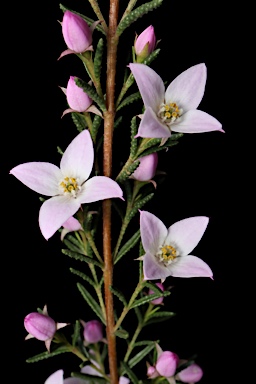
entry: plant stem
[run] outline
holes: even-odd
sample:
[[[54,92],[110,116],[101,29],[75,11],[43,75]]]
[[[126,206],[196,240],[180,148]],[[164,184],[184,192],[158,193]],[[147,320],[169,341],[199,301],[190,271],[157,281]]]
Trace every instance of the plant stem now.
[[[107,33],[107,66],[106,89],[106,104],[107,110],[104,114],[104,133],[103,156],[103,170],[104,176],[111,177],[112,171],[112,155],[113,133],[115,114],[115,87],[116,65],[118,38],[116,35],[119,5],[119,0],[110,0],[109,17],[109,25]],[[116,339],[114,331],[114,327],[115,321],[114,316],[113,295],[110,289],[113,281],[113,265],[111,245],[111,199],[107,199],[103,201],[103,242],[104,268],[104,285],[106,312],[106,330],[108,345],[108,353],[110,377],[111,384],[118,384],[117,354],[116,349]]]

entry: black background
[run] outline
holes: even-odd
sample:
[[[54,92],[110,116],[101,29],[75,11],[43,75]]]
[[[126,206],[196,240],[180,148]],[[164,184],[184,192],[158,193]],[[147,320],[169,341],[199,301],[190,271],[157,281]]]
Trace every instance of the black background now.
[[[140,33],[150,24],[154,25],[161,53],[152,66],[168,84],[181,72],[193,65],[204,62],[208,72],[205,94],[199,108],[215,117],[222,123],[225,133],[217,132],[189,135],[184,135],[178,146],[160,154],[158,169],[167,173],[166,180],[157,189],[154,199],[143,208],[155,214],[168,226],[183,218],[200,215],[210,216],[210,223],[201,241],[193,253],[208,263],[213,270],[214,280],[204,278],[190,279],[168,279],[166,283],[173,286],[172,294],[166,300],[166,308],[178,314],[171,321],[148,329],[147,338],[160,338],[162,349],[175,351],[183,359],[197,353],[197,361],[205,372],[201,383],[225,383],[238,373],[238,349],[241,312],[247,313],[246,304],[241,293],[240,260],[244,244],[240,237],[242,223],[239,218],[245,206],[240,200],[246,184],[241,151],[241,115],[246,114],[236,83],[240,73],[237,48],[241,38],[238,25],[239,13],[232,8],[222,8],[222,2],[188,1],[179,2],[165,0],[162,6],[140,19],[124,32],[120,39],[117,84],[121,79],[135,34]],[[3,144],[4,184],[2,192],[4,231],[2,250],[4,263],[2,282],[4,316],[5,356],[11,383],[15,383],[17,377],[28,383],[42,384],[51,373],[60,368],[64,369],[66,377],[77,368],[78,358],[68,354],[32,364],[24,363],[27,358],[45,350],[44,343],[34,339],[23,342],[26,334],[23,324],[24,316],[47,304],[49,315],[59,322],[71,322],[80,317],[87,321],[95,317],[84,302],[76,288],[76,278],[69,273],[69,266],[79,266],[61,253],[62,244],[57,234],[47,241],[42,236],[38,226],[39,196],[7,173],[13,167],[26,161],[48,161],[58,165],[60,157],[56,149],[58,145],[64,150],[77,132],[70,115],[60,118],[66,106],[66,100],[59,86],[65,87],[70,75],[87,78],[82,63],[74,54],[57,61],[60,54],[66,48],[61,31],[62,12],[58,1],[47,0],[41,4],[5,5],[12,21],[11,26],[3,31],[7,42],[3,47],[5,71],[2,75],[5,87],[3,108],[5,132]],[[130,120],[130,115],[116,134],[113,172],[115,176],[121,162],[125,161],[129,150]],[[113,282],[128,293],[137,282],[135,262],[131,255],[124,267],[117,269]],[[94,18],[90,5],[86,1],[68,0],[63,5]],[[120,1],[120,11],[124,9],[127,1]],[[100,6],[109,2],[99,0]],[[139,112],[134,104],[134,114]],[[103,9],[107,16],[107,5]],[[95,39],[100,36],[96,30]]]

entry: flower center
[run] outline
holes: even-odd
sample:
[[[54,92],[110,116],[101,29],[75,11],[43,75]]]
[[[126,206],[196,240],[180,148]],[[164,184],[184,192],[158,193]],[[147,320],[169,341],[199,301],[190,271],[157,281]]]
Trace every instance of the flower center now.
[[[60,183],[59,185],[61,189],[62,193],[64,193],[64,195],[71,195],[72,197],[76,197],[78,192],[80,191],[81,187],[79,183],[79,179],[71,177],[65,177]]]
[[[179,255],[179,253],[177,249],[171,245],[164,245],[166,246],[160,247],[159,251],[156,255],[160,262],[161,262],[166,266],[172,263]]]
[[[175,120],[179,119],[183,112],[183,109],[178,107],[179,106],[175,103],[170,103],[166,104],[162,103],[158,112],[158,116],[162,122],[169,126],[173,123],[175,122]]]

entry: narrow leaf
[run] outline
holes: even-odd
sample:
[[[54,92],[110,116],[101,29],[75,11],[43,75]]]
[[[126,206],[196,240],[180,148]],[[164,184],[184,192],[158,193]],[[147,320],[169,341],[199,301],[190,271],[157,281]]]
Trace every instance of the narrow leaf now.
[[[141,97],[140,92],[135,92],[137,93],[132,94],[127,97],[118,105],[117,110],[118,111],[125,106],[126,106],[139,99],[141,99]]]
[[[95,284],[93,280],[90,277],[83,273],[79,271],[72,268],[70,268],[71,273],[72,273],[80,277],[84,280],[88,282],[89,284],[95,288]]]
[[[148,325],[150,324],[162,322],[168,320],[172,317],[176,316],[176,313],[167,311],[160,311],[158,312],[153,313],[155,314],[150,315],[146,321],[146,324],[144,325]]]
[[[134,208],[131,211],[128,218],[129,221],[133,218],[138,211],[140,209],[149,201],[153,198],[154,194],[155,193],[152,193],[141,199],[134,204]]]
[[[133,384],[139,384],[139,381],[137,377],[134,372],[130,369],[129,365],[122,361],[121,363],[122,371],[124,371],[126,373]]]
[[[140,238],[140,228],[123,246],[118,253],[114,261],[114,265],[115,264],[128,252],[136,245]]]
[[[118,297],[121,302],[123,303],[126,308],[127,304],[127,303],[125,298],[122,292],[119,290],[110,286],[110,289],[114,295]]]
[[[84,286],[79,283],[77,283],[77,286],[80,292],[87,303],[92,309],[102,322],[102,323],[106,324],[106,322],[99,305],[92,296],[86,289]]]
[[[154,10],[162,4],[163,0],[154,0],[152,1],[144,4],[138,7],[129,14],[122,20],[118,26],[117,30],[117,34],[120,36],[127,27],[128,27],[139,18],[150,11]]]
[[[148,345],[138,353],[135,356],[129,360],[129,367],[132,368],[137,364],[146,356],[150,353],[151,350],[155,348],[155,342],[152,342],[152,344]]]
[[[102,63],[102,59],[104,48],[104,42],[102,38],[100,38],[97,45],[94,58],[94,72],[97,79],[98,80],[100,80]]]
[[[71,251],[66,249],[61,249],[62,253],[68,256],[77,260],[84,261],[90,264],[93,264],[101,268],[102,270],[102,264],[99,262],[91,258],[80,254],[76,252]]]
[[[171,294],[170,293],[169,291],[163,291],[161,295],[160,294],[156,294],[148,295],[137,300],[132,304],[131,308],[133,308],[142,305],[155,299],[161,297],[165,297]]]
[[[72,337],[72,344],[74,347],[77,343],[80,337],[81,325],[79,321],[77,319],[74,326],[74,331]]]
[[[115,331],[115,335],[120,338],[125,339],[127,339],[129,336],[129,334],[126,330],[122,329],[120,330]]]
[[[54,351],[50,352],[47,351],[40,354],[39,354],[27,359],[26,362],[28,363],[32,363],[37,362],[41,360],[47,359],[51,357],[53,357],[62,353],[70,352],[70,349],[66,347],[60,346],[62,347],[60,347]]]
[[[75,112],[72,112],[71,115],[73,121],[78,131],[81,132],[87,127],[87,124],[85,119],[83,115],[79,113]]]
[[[84,373],[76,372],[72,372],[71,377],[75,377],[84,380],[85,384],[89,384],[87,383],[89,382],[93,384],[106,384],[107,382],[105,378],[99,376],[86,374]]]

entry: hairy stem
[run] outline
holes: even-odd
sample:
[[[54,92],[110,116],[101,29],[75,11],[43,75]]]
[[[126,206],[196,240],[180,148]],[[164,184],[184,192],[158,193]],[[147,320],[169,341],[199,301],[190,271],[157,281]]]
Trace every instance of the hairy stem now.
[[[109,25],[107,35],[107,69],[106,92],[106,104],[107,110],[104,114],[104,133],[103,156],[103,170],[104,176],[111,177],[112,171],[112,155],[113,133],[115,114],[115,104],[114,100],[115,96],[116,57],[117,53],[118,38],[116,35],[117,22],[118,18],[119,0],[110,0],[109,17]],[[108,353],[110,376],[110,380],[111,384],[118,384],[117,354],[116,349],[116,339],[114,331],[115,320],[114,316],[113,295],[110,289],[113,281],[113,265],[111,245],[111,199],[107,199],[103,201],[103,242],[104,268],[104,285],[106,312],[106,330],[108,345]]]

